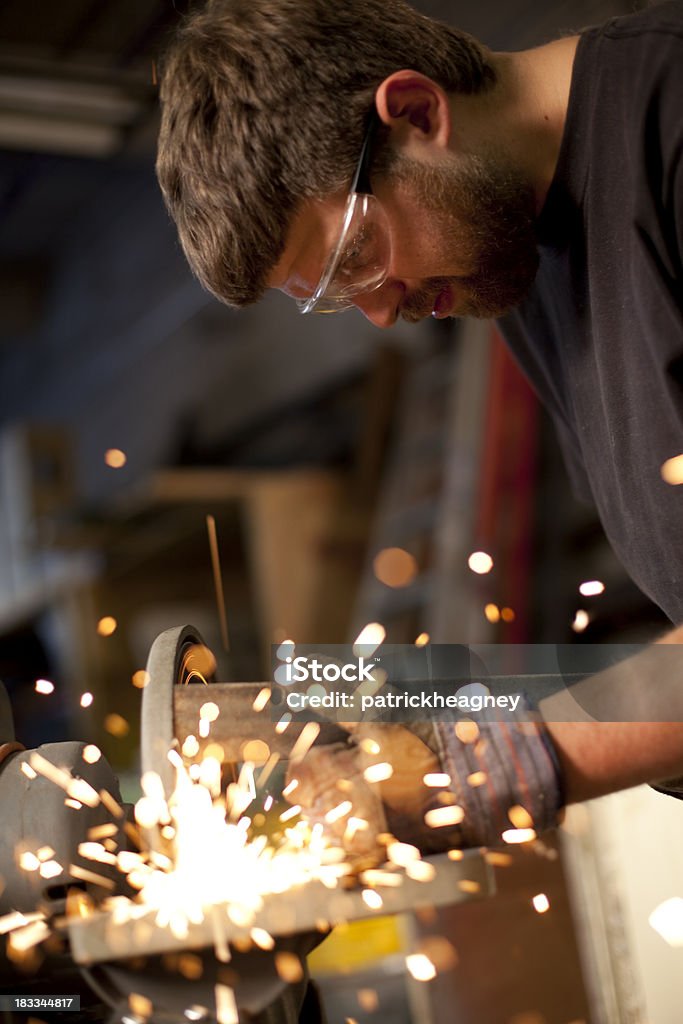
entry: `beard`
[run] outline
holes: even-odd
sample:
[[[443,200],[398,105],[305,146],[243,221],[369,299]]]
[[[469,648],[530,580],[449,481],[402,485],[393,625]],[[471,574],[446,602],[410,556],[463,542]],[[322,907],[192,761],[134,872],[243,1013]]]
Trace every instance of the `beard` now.
[[[400,315],[410,323],[431,315],[436,297],[451,284],[463,298],[451,315],[490,318],[503,315],[519,304],[530,289],[536,274],[539,260],[535,230],[536,203],[533,186],[494,152],[483,156],[462,154],[445,165],[433,166],[394,153],[387,170],[390,180],[408,187],[425,208],[437,216],[441,239],[439,254],[440,262],[473,268],[464,276],[426,278],[422,287],[405,297]]]

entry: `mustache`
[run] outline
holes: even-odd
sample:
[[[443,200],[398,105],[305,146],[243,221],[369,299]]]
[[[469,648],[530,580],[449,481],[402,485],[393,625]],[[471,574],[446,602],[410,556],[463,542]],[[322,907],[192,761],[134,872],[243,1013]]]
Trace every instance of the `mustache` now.
[[[447,277],[428,278],[421,287],[406,295],[401,304],[400,317],[408,323],[416,323],[425,318],[430,316],[433,310],[436,299],[440,292],[451,283],[451,279]]]

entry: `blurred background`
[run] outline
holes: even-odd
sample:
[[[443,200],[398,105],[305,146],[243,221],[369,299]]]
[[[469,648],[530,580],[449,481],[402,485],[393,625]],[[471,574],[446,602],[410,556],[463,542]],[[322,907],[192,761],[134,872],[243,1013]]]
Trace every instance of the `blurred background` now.
[[[18,738],[28,746],[75,737],[97,742],[133,793],[139,759],[139,711],[148,648],[160,630],[191,621],[219,655],[219,679],[268,679],[270,644],[285,639],[330,643],[351,640],[366,622],[380,621],[392,642],[570,643],[646,640],[666,628],[666,620],[629,581],[611,553],[593,511],[573,501],[551,426],[488,323],[436,322],[378,332],[355,312],[340,318],[304,317],[279,293],[246,312],[233,313],[200,289],[186,268],[152,172],[158,119],[155,66],[167,38],[193,4],[185,0],[4,0],[0,14],[0,676],[11,695]],[[560,1024],[583,1021],[677,1022],[681,954],[647,924],[647,915],[674,886],[672,866],[658,867],[652,849],[634,854],[633,821],[647,820],[654,848],[670,845],[649,810],[652,799],[680,841],[676,802],[640,790],[603,809],[578,809],[572,829],[541,853],[522,851],[509,863],[490,919],[478,904],[457,909],[444,925],[460,956],[425,994],[402,996],[405,973],[383,1001],[357,1000],[359,970],[376,978],[360,988],[380,992],[401,938],[355,939],[319,967],[342,1012],[353,1019]],[[478,4],[421,0],[418,9],[473,33],[495,49],[522,49],[639,6],[616,0],[483,0]],[[223,644],[206,518],[215,517],[230,644]],[[541,877],[554,912],[542,916],[528,908]],[[365,944],[377,957],[358,964],[350,952]]]

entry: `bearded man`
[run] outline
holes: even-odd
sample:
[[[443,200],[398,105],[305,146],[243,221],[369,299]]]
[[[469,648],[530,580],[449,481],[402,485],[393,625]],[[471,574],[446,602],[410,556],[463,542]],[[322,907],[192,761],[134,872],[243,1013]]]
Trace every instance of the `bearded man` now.
[[[163,113],[156,170],[183,247],[197,278],[219,299],[238,308],[257,301],[269,287],[283,290],[305,312],[338,312],[355,306],[380,328],[433,316],[499,317],[504,336],[555,419],[575,486],[596,503],[607,535],[633,579],[677,623],[683,622],[683,508],[681,494],[661,478],[661,464],[683,451],[683,4],[667,3],[531,50],[496,54],[460,31],[420,15],[400,0],[212,0],[185,22],[167,57],[161,89]],[[464,842],[496,842],[502,822],[489,809],[523,802],[536,822],[551,824],[560,803],[683,773],[683,689],[672,669],[670,722],[553,722],[551,707],[536,732],[492,722],[489,749],[497,761],[476,766],[487,773],[496,799],[486,808],[457,780],[474,770],[450,729],[427,741],[426,768],[448,767],[458,799],[470,814]],[[418,827],[426,795],[417,776],[393,796],[397,808],[416,810],[405,831]],[[309,778],[310,802],[323,799]],[[675,629],[666,640],[678,644],[683,632]],[[502,771],[507,756],[519,770]]]

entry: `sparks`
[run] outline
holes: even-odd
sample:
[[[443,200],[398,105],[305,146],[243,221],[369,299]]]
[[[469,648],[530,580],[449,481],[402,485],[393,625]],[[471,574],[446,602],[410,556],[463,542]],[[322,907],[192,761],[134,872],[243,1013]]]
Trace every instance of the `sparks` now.
[[[436,828],[456,825],[462,822],[465,816],[464,809],[457,804],[431,809],[424,816],[424,821],[429,827]]]
[[[116,448],[106,449],[104,456],[104,461],[107,466],[114,469],[119,469],[125,467],[127,460],[127,455],[120,449]]]
[[[533,897],[531,901],[535,911],[539,914],[545,914],[550,908],[550,902],[546,894],[540,893]]]
[[[505,843],[512,844],[521,844],[532,841],[536,838],[536,833],[534,829],[530,828],[512,829],[504,831],[501,837]]]
[[[382,762],[370,766],[364,770],[363,775],[366,781],[370,783],[377,783],[388,780],[393,774],[393,766],[388,762]]]
[[[424,785],[428,787],[443,788],[448,787],[451,783],[451,776],[445,773],[428,773],[423,776]]]
[[[579,589],[579,593],[584,597],[598,596],[604,593],[605,589],[605,585],[602,581],[596,580],[589,581],[586,581],[580,584]]]
[[[353,653],[357,658],[361,656],[369,658],[384,641],[386,636],[386,631],[383,625],[377,622],[373,622],[365,625],[356,638],[352,647]]]
[[[475,551],[468,557],[468,565],[471,571],[477,574],[482,575],[488,574],[492,570],[494,563],[492,558],[488,553],[481,551]]]
[[[426,955],[417,953],[406,956],[406,965],[409,972],[415,980],[426,982],[431,980],[436,977],[436,968]]]

